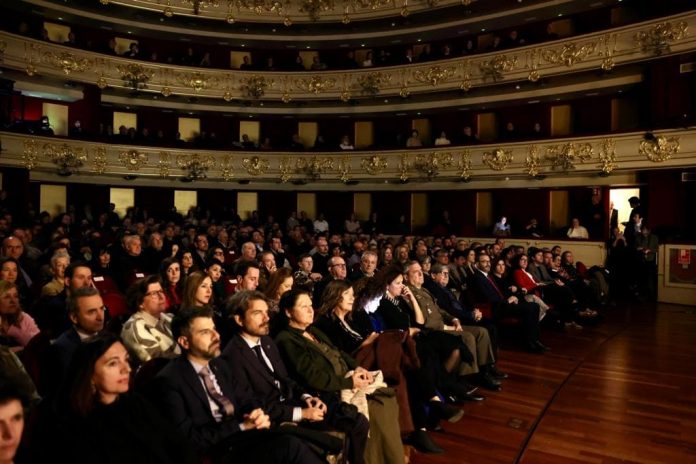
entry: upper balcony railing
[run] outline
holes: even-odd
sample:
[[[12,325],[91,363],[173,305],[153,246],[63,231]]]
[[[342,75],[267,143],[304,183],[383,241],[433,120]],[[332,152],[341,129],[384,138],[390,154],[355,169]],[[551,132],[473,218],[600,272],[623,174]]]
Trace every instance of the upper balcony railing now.
[[[340,22],[347,23],[354,20],[360,20],[399,16],[405,17],[412,13],[417,13],[443,7],[461,6],[466,7],[478,0],[298,0],[169,0],[165,1],[157,0],[99,0],[104,5],[112,4],[158,12],[168,17],[176,16],[192,16],[225,21],[231,24],[237,21],[250,22],[281,22],[288,27],[294,22]]]
[[[411,65],[332,72],[269,72],[204,69],[141,62],[84,51],[4,32],[0,33],[0,56],[2,67],[21,71],[31,77],[37,75],[86,84],[95,84],[101,88],[111,88],[160,94],[165,97],[176,95],[220,99],[226,102],[271,101],[281,102],[323,100],[337,104],[359,98],[392,97],[460,90],[466,92],[473,88],[504,82],[537,81],[544,77],[590,70],[610,71],[616,66],[652,59],[663,55],[684,53],[696,49],[696,36],[687,31],[696,27],[696,11],[669,17],[541,45],[526,46],[500,53],[491,53]]]
[[[12,133],[0,132],[3,151],[0,165],[32,169],[32,178],[55,181],[61,176],[73,175],[72,181],[111,184],[136,179],[145,185],[170,185],[173,180],[196,181],[196,188],[216,188],[253,182],[255,188],[277,189],[288,183],[313,189],[396,189],[452,189],[455,182],[462,187],[472,181],[475,188],[491,188],[596,184],[610,181],[625,182],[622,176],[646,169],[692,167],[696,164],[696,129],[659,131],[651,134],[632,133],[615,136],[601,136],[466,147],[438,147],[426,149],[393,151],[303,153],[275,152],[235,152],[158,148],[98,143]]]

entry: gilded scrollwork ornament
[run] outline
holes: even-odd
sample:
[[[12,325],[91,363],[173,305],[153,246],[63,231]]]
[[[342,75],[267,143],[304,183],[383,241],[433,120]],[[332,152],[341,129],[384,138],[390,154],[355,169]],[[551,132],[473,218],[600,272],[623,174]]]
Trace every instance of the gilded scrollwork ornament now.
[[[254,75],[250,77],[241,79],[242,85],[241,83],[240,89],[245,95],[246,97],[254,99],[259,99],[265,95],[267,89],[273,85],[273,81],[262,76]]]
[[[125,65],[117,65],[116,67],[120,74],[122,80],[126,86],[134,90],[141,90],[148,87],[148,83],[154,75],[154,71],[136,63],[130,63]]]
[[[292,161],[289,157],[285,156],[286,157],[281,158],[279,162],[279,168],[280,176],[279,176],[281,183],[286,183],[290,180],[292,172],[293,172],[294,168]]]
[[[266,159],[256,156],[251,157],[247,157],[243,159],[242,164],[245,169],[249,175],[256,176],[263,174],[267,172],[269,168],[269,163]]]
[[[680,150],[680,141],[679,137],[667,137],[660,135],[648,137],[640,142],[639,153],[644,156],[649,160],[653,162],[663,162],[668,160]]]
[[[192,89],[197,93],[210,88],[214,88],[217,83],[217,78],[198,72],[193,73],[184,73],[176,75],[177,80],[183,85]]]
[[[93,171],[98,174],[103,174],[106,169],[107,159],[106,155],[107,151],[105,146],[97,146],[92,149],[92,157]]]
[[[131,149],[120,153],[119,157],[120,163],[130,171],[139,171],[139,169],[147,165],[148,161],[148,156],[146,153],[142,153],[137,150]]]
[[[464,149],[460,154],[460,158],[457,165],[457,169],[459,173],[459,177],[461,181],[466,182],[470,181],[471,177],[471,154],[469,149]]]
[[[347,156],[342,156],[339,160],[337,169],[339,174],[339,180],[345,184],[351,180],[350,174],[352,169],[351,157]]]
[[[526,157],[525,164],[526,173],[531,177],[535,177],[539,175],[541,166],[541,158],[539,154],[539,147],[536,145],[530,145],[528,148],[528,156]]]
[[[420,82],[429,84],[432,86],[437,86],[441,82],[447,80],[454,75],[455,69],[451,67],[443,67],[436,65],[430,67],[426,70],[419,69],[415,71],[413,75],[415,79]]]
[[[167,178],[170,173],[172,156],[170,152],[166,151],[161,151],[159,154],[158,164],[159,176],[163,178]]]
[[[554,64],[562,64],[568,67],[571,67],[597,52],[599,43],[595,41],[596,42],[590,42],[579,46],[575,43],[564,44],[560,49],[545,49],[541,51],[541,56],[546,62]]]
[[[492,169],[497,171],[501,171],[507,168],[510,163],[515,159],[512,154],[512,150],[505,150],[501,148],[498,148],[488,152],[484,152],[482,159],[485,164]]]
[[[223,157],[220,163],[220,170],[221,176],[223,180],[228,181],[232,180],[235,176],[233,163],[233,159],[232,155],[227,154],[223,156]]]
[[[300,90],[315,94],[315,95],[334,88],[336,84],[336,79],[332,78],[326,78],[318,75],[314,75],[309,78],[297,78],[295,81],[295,86]]]
[[[383,157],[379,155],[371,155],[373,156],[363,157],[361,161],[361,168],[366,172],[371,175],[376,175],[381,173],[387,168],[388,164],[387,160]]]
[[[383,86],[387,84],[391,79],[391,75],[383,72],[372,72],[358,77],[358,83],[361,89],[361,93],[367,95],[374,96],[378,94]]]
[[[675,24],[668,22],[658,23],[651,28],[645,31],[640,31],[635,35],[634,39],[640,45],[643,52],[651,52],[657,56],[670,52],[672,43],[683,39],[688,36],[688,27],[686,22],[682,21]]]
[[[598,166],[601,170],[601,174],[605,175],[609,175],[612,171],[618,167],[617,163],[616,144],[613,139],[608,138],[601,141],[598,155],[600,163]]]
[[[433,179],[439,175],[440,169],[445,169],[451,167],[453,164],[453,157],[451,153],[445,152],[432,152],[418,155],[417,154],[413,167],[423,174],[429,179]]]
[[[397,165],[397,168],[399,172],[399,179],[402,183],[408,181],[409,177],[408,172],[411,168],[411,164],[408,160],[408,155],[404,153],[400,154],[400,159]]]
[[[66,143],[60,144],[46,143],[43,148],[44,155],[53,163],[58,167],[57,173],[62,176],[68,176],[78,171],[79,168],[82,167],[87,160],[87,155],[82,147],[75,147]]]
[[[53,53],[55,52],[48,52],[43,55],[43,61],[56,68],[62,70],[65,75],[69,75],[73,72],[82,72],[91,68],[92,64],[91,60],[84,58],[78,59],[73,53],[67,52]]]
[[[302,157],[297,159],[296,164],[296,171],[305,174],[310,180],[318,180],[322,174],[330,170],[334,169],[334,160],[330,157],[323,157],[313,156],[309,158]]]
[[[551,161],[551,166],[553,170],[560,170],[566,172],[575,169],[575,164],[584,162],[592,158],[594,154],[594,150],[590,143],[578,143],[570,142],[566,144],[547,146],[545,158]]]
[[[39,151],[39,146],[38,142],[34,139],[25,139],[23,142],[23,147],[22,162],[25,168],[29,170],[33,169],[37,164],[38,157]]]
[[[185,172],[185,178],[191,181],[206,179],[208,170],[215,165],[214,158],[210,155],[200,155],[197,153],[190,155],[181,154],[177,156],[176,165]]]
[[[489,60],[484,60],[479,63],[479,69],[484,79],[491,79],[495,82],[503,79],[506,72],[510,72],[516,67],[518,60],[517,55],[510,58],[507,55],[503,54],[501,55],[496,55]]]

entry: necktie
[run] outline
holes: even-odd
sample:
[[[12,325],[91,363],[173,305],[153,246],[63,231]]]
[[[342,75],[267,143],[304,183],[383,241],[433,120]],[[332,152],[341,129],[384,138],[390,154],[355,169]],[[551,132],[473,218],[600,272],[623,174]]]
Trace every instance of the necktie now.
[[[492,278],[489,273],[489,275],[487,277],[490,283],[493,287],[502,300],[503,298],[504,300],[504,296],[500,290],[497,286]]]
[[[207,393],[220,408],[223,413],[227,416],[232,416],[234,413],[234,407],[229,398],[217,390],[213,381],[211,372],[208,366],[206,366],[197,373],[203,380]]]
[[[273,371],[264,358],[262,350],[261,345],[256,345],[252,347],[252,349],[259,361],[265,369],[267,369],[273,375]]]

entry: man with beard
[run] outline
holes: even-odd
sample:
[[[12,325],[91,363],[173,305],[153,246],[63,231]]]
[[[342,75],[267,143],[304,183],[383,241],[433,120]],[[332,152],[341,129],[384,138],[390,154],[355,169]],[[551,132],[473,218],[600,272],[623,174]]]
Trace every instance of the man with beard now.
[[[165,414],[184,436],[188,437],[199,453],[211,457],[213,463],[244,462],[253,462],[257,464],[276,463],[318,464],[322,461],[300,440],[291,436],[269,432],[270,418],[263,409],[259,408],[247,384],[232,375],[225,363],[220,360],[220,338],[214,325],[212,311],[207,308],[182,308],[172,321],[172,331],[184,354],[175,359],[160,372],[155,379],[154,390]]]
[[[264,405],[273,423],[291,422],[300,425],[287,427],[288,431],[307,440],[328,451],[339,452],[342,448],[342,442],[320,431],[330,427],[345,432],[349,438],[349,462],[356,464],[364,462],[364,454],[369,424],[364,416],[356,414],[356,420],[348,422],[345,415],[340,413],[341,408],[352,407],[335,401],[328,401],[327,405],[318,397],[309,394],[290,378],[276,345],[269,335],[269,316],[267,299],[261,292],[245,291],[236,294],[229,299],[226,305],[226,312],[240,329],[225,347],[222,357],[228,364],[236,379],[249,383],[256,396],[264,399]]]

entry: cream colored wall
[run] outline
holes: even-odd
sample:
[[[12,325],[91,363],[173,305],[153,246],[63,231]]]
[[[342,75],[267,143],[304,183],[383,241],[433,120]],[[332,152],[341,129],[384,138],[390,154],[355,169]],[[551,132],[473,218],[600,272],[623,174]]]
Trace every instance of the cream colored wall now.
[[[189,141],[193,141],[200,133],[200,119],[196,118],[187,118],[180,117],[178,120],[178,131],[180,134],[182,140]]]
[[[247,134],[250,140],[254,142],[259,142],[260,134],[260,121],[239,121],[239,138],[241,142],[242,134]]]
[[[66,211],[67,210],[66,191],[66,185],[58,185],[42,184],[40,187],[40,211],[48,211],[53,216]]]
[[[353,210],[356,214],[358,220],[365,221],[369,219],[372,207],[371,204],[371,193],[354,193],[354,205]]]
[[[50,125],[55,135],[62,136],[68,136],[68,113],[69,109],[67,105],[50,103],[44,102],[42,106],[43,115],[48,116]]]
[[[427,226],[429,221],[428,198],[427,193],[411,193],[411,223],[412,227],[423,227]]]
[[[317,217],[316,204],[316,193],[297,193],[297,209],[298,213],[304,210],[307,214],[307,217],[313,220]]]
[[[555,230],[569,224],[568,190],[552,190],[550,193],[550,229]]]
[[[559,105],[551,107],[551,136],[567,136],[571,134],[572,126],[572,109],[570,105]]]
[[[48,22],[44,22],[44,27],[47,31],[49,40],[53,42],[59,43],[63,43],[67,41],[71,28],[65,25]]]
[[[477,192],[476,215],[476,224],[478,229],[483,230],[492,229],[494,225],[492,193],[490,192]]]
[[[258,210],[258,194],[255,192],[238,192],[237,197],[237,214],[244,220],[250,216],[252,211]]]
[[[119,126],[124,126],[127,128],[137,128],[137,113],[116,112],[116,110],[113,114],[113,129],[115,134],[118,133]]]
[[[178,212],[185,215],[191,208],[197,206],[197,192],[190,190],[174,190],[174,205]]]
[[[110,203],[114,203],[116,207],[115,212],[122,218],[125,214],[128,207],[134,206],[134,189],[130,188],[110,188]]]
[[[303,143],[305,148],[309,148],[313,147],[316,138],[318,134],[318,123],[314,122],[298,122],[298,134]]]

